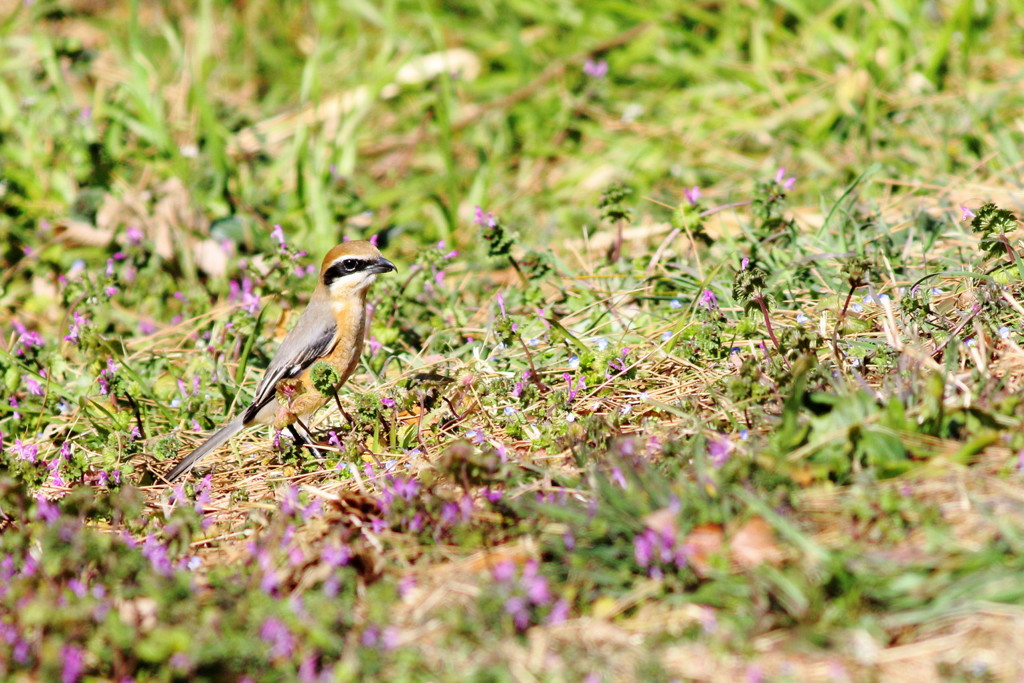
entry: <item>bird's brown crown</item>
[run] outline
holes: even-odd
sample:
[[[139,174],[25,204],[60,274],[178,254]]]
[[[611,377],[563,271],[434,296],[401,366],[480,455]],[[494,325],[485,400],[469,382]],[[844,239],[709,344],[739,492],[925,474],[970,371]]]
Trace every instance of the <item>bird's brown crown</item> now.
[[[371,242],[362,240],[350,241],[339,244],[331,249],[324,258],[320,271],[321,277],[335,263],[346,258],[356,258],[368,261],[375,261],[381,258],[381,252]]]

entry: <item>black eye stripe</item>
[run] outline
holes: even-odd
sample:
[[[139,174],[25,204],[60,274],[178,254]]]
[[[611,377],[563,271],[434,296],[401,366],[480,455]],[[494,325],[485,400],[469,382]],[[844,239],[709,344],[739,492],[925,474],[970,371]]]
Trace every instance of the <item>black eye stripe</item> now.
[[[326,286],[330,286],[334,282],[340,278],[363,270],[370,266],[371,262],[363,259],[348,257],[336,261],[324,272],[323,281]]]

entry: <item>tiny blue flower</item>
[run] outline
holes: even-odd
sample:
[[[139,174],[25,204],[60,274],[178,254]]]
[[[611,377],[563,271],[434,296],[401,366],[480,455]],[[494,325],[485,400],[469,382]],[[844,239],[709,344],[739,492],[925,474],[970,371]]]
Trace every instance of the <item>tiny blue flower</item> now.
[[[679,300],[675,299],[672,299],[669,304],[672,309],[678,309],[682,308],[682,304]]]
[[[567,413],[565,417],[566,422],[569,423],[573,423],[577,419],[575,415],[572,413]]]
[[[532,338],[527,341],[527,344],[531,346],[535,346],[539,344],[540,340],[537,338]]]
[[[890,301],[890,296],[887,294],[883,294],[878,295],[878,299],[879,303],[884,303]]]
[[[625,415],[629,415],[632,411],[632,406],[627,404],[628,405],[623,406],[620,411],[620,414]]]
[[[863,306],[859,303],[855,303],[851,306],[851,310],[858,313],[862,312],[864,310]]]
[[[609,342],[603,337],[596,337],[591,339],[594,343],[599,351],[603,351],[608,348]]]
[[[745,429],[742,429],[738,434],[739,438],[744,441],[748,440],[749,436],[749,430]]]
[[[862,302],[867,305],[873,305],[877,303],[873,296],[869,294],[863,297],[862,298]]]
[[[930,291],[933,296],[937,296],[943,294],[943,290],[939,288],[932,288]]]
[[[741,352],[741,348],[736,346],[735,346],[731,348],[730,353],[731,354],[738,354]]]
[[[796,316],[796,322],[800,324],[802,324],[808,322],[809,318],[805,315],[801,313]]]
[[[510,416],[516,413],[517,412],[515,408],[511,406],[506,406],[504,409],[504,413],[506,416]]]
[[[666,341],[670,340],[672,337],[672,332],[670,331],[666,331],[661,335],[661,339],[663,342]]]
[[[571,356],[568,361],[568,367],[571,369],[575,369],[579,367],[580,363],[578,356]]]
[[[964,340],[964,345],[968,347],[973,347],[976,345],[976,341],[973,337]]]
[[[1010,336],[1010,330],[1007,326],[1003,326],[998,329],[998,333],[999,337],[1005,339]]]

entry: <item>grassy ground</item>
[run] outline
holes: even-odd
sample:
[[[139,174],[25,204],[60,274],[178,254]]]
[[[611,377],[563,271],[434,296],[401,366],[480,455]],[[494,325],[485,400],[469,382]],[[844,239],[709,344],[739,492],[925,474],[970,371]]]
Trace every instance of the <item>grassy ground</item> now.
[[[1021,2],[517,3],[285,2],[111,3],[7,3],[0,14],[0,163],[2,442],[0,485],[0,675],[15,680],[151,679],[452,680],[1020,680],[1024,625],[1024,441],[1021,225],[1024,76]],[[243,405],[311,287],[309,268],[341,238],[374,238],[400,269],[375,286],[373,333],[360,369],[339,397],[352,422],[328,407],[317,424],[323,459],[253,429],[199,464],[182,487],[162,485],[160,473]]]

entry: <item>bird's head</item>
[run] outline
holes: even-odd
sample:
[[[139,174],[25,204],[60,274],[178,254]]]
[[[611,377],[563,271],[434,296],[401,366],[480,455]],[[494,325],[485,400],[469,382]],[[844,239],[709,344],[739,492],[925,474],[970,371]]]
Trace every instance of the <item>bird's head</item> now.
[[[395,265],[385,258],[375,246],[367,241],[349,241],[338,245],[330,250],[323,261],[320,272],[320,282],[328,291],[332,299],[351,295],[364,294],[379,274],[396,270]]]

